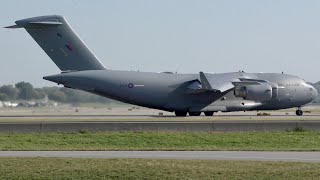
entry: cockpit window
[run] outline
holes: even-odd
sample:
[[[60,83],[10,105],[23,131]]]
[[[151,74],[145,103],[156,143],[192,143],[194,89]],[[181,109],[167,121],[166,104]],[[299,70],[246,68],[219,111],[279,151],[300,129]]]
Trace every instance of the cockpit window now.
[[[313,88],[309,88],[309,91],[313,91]]]

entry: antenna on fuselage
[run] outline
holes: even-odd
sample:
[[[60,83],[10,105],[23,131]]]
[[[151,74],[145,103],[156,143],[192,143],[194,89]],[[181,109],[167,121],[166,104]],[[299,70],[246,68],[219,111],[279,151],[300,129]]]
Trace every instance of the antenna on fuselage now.
[[[180,63],[177,67],[174,72],[176,74],[178,74],[178,72],[182,65],[182,63]]]

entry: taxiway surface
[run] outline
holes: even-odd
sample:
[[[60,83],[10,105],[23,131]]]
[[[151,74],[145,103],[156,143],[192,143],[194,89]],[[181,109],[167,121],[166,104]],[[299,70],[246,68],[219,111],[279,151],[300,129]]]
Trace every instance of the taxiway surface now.
[[[188,159],[211,160],[241,160],[264,161],[284,161],[307,162],[320,162],[320,152],[282,152],[244,151],[0,151],[0,157],[43,157],[66,158],[132,158],[155,159]]]
[[[140,121],[138,120],[146,121],[180,121],[178,120],[185,121],[205,121],[234,120],[320,120],[320,114],[310,113],[311,114],[306,114],[302,116],[290,115],[285,115],[278,113],[273,113],[273,115],[260,116],[250,113],[226,113],[222,114],[220,113],[211,117],[203,116],[197,116],[177,117],[173,115],[160,115],[138,114],[121,114],[107,115],[103,114],[87,115],[83,114],[75,115],[59,114],[55,115],[51,114],[37,114],[7,115],[0,115],[0,122],[11,122],[18,121],[22,122],[49,121],[112,121],[116,120],[133,121]]]
[[[261,120],[254,120],[246,121],[242,120],[224,121],[173,121],[167,120],[169,121],[74,121],[58,122],[54,121],[46,122],[0,122],[0,132],[26,133],[45,132],[76,132],[85,131],[92,132],[115,131],[170,131],[191,132],[196,131],[211,132],[215,131],[222,132],[257,131],[279,131],[294,130],[298,128],[304,128],[305,130],[320,131],[320,121],[318,120],[301,121],[289,120],[275,120],[271,121]]]

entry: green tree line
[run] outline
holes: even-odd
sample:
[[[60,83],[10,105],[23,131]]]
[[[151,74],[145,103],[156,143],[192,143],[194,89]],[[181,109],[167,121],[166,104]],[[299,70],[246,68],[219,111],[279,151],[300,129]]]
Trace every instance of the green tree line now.
[[[61,87],[50,87],[34,88],[33,85],[27,82],[20,82],[13,85],[4,85],[0,87],[0,101],[4,101],[27,100],[39,100],[48,97],[49,100],[55,101],[63,103],[96,103],[94,102],[103,103],[108,103],[112,101],[112,100],[86,92],[67,88]]]

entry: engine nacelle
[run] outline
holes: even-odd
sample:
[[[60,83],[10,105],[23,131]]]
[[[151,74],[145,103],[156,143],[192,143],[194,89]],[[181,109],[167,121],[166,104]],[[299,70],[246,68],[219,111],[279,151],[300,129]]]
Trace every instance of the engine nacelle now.
[[[269,83],[272,88],[272,98],[277,98],[278,96],[278,88],[279,90],[278,84],[271,82],[269,82]]]
[[[261,101],[265,101],[269,100],[273,97],[272,88],[269,84],[257,84],[259,85],[254,85],[240,86],[235,88],[234,95],[237,97],[241,97],[247,100]]]

